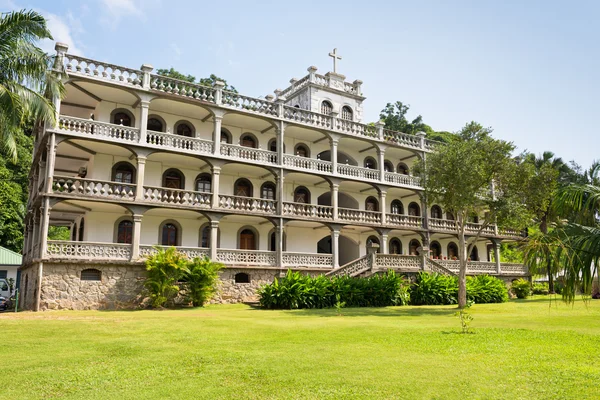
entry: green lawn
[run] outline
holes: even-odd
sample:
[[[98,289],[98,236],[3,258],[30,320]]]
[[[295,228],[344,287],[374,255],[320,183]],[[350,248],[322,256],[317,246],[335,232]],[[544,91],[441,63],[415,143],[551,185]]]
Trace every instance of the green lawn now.
[[[0,314],[1,349],[0,399],[113,399],[264,398],[467,399],[568,399],[598,398],[600,381],[600,301],[578,302],[571,306],[540,297],[530,300],[472,307],[474,334],[462,335],[454,307],[395,307],[376,309],[345,309],[340,317],[332,310],[265,311],[238,305],[167,311],[104,312],[60,312]]]

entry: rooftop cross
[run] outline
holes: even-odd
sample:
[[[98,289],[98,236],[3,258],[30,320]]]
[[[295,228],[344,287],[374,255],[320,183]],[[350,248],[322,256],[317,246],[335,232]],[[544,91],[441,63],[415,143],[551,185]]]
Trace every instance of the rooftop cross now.
[[[333,58],[333,72],[336,73],[337,73],[337,60],[341,60],[343,58],[337,54],[337,48],[334,48],[333,52],[329,53],[329,56]]]

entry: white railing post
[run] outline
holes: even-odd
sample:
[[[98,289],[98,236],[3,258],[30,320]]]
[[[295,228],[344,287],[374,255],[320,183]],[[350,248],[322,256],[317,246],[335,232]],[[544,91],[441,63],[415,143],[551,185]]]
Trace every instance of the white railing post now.
[[[385,124],[384,122],[380,120],[381,121],[376,122],[375,125],[376,126],[379,140],[383,140],[384,138],[384,130]]]
[[[387,210],[386,203],[386,192],[382,190],[379,194],[380,209],[381,215],[381,225],[385,225],[387,220],[386,215],[386,208]]]
[[[214,125],[213,138],[212,136],[213,142],[213,154],[216,155],[220,154],[221,135],[223,115],[223,112],[219,112],[215,111],[214,120]]]
[[[219,191],[220,177],[221,167],[215,166],[212,169],[212,202],[211,207],[214,208],[219,208]]]
[[[146,156],[139,155],[137,158],[136,184],[136,192],[135,197],[137,202],[144,201],[144,181],[146,161]]]
[[[353,83],[354,91],[355,89],[355,94],[361,96],[362,94],[361,90],[361,86],[363,82],[360,80],[355,80]]]
[[[420,148],[424,150],[425,148],[425,140],[426,134],[427,133],[420,131],[416,133],[416,136],[418,136],[420,141]]]
[[[314,83],[316,79],[315,78],[316,73],[317,69],[318,68],[314,66],[310,66],[307,70],[309,73],[309,81],[310,83]]]
[[[385,181],[385,170],[384,166],[385,160],[385,149],[383,146],[379,146],[377,150],[378,158],[378,165],[380,174],[379,175],[379,180],[383,182]]]
[[[334,269],[339,268],[339,244],[340,228],[338,227],[335,227],[331,228],[331,244],[333,260],[333,267]]]
[[[57,53],[54,65],[54,72],[58,77],[62,79],[63,75],[64,67],[64,56],[68,50],[68,45],[64,43],[58,42],[55,45],[55,49]],[[61,103],[61,99],[59,95],[55,95],[52,99],[54,107],[55,117],[55,123],[54,127],[57,128],[59,127],[59,120]]]
[[[142,214],[133,214],[133,227],[131,257],[131,261],[135,261],[139,258],[140,254],[140,246],[141,232]]]
[[[151,78],[150,74],[153,70],[153,66],[149,64],[143,64],[140,68],[143,73],[142,82],[142,88],[149,90],[151,86],[150,84],[151,80]]]
[[[331,139],[330,140],[330,145],[331,149],[330,152],[330,156],[332,164],[332,171],[333,175],[337,175],[338,173],[338,167],[337,169],[338,163],[338,147],[339,139],[337,138],[333,138]]]
[[[215,89],[215,104],[220,105],[222,104],[223,100],[223,90],[225,86],[225,83],[221,81],[215,81],[213,85]]]
[[[211,221],[210,242],[210,256],[209,256],[212,261],[216,261],[218,256],[217,254],[218,252],[218,237],[219,221]]]
[[[45,176],[46,181],[45,184],[45,189],[46,193],[53,193],[53,179],[55,163],[56,149],[56,138],[54,133],[52,133],[49,138],[47,146],[47,154]]]
[[[339,187],[340,185],[336,183],[332,183],[334,184],[331,184],[331,203],[333,208],[332,211],[333,214],[332,217],[334,221],[339,219]]]
[[[388,254],[388,233],[386,232],[382,232],[381,235],[381,254]]]
[[[279,117],[283,117],[284,115],[284,106],[287,99],[285,96],[278,96],[275,102],[277,106],[277,114]]]
[[[140,103],[140,132],[139,143],[142,145],[146,144],[147,140],[147,123],[149,112],[149,108],[150,100],[141,100]]]

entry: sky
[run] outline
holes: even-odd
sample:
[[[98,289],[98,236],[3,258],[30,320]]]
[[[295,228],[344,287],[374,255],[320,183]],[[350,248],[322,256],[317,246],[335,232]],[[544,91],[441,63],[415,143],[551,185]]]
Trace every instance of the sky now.
[[[0,0],[1,12],[30,7],[45,15],[55,40],[69,43],[69,52],[90,58],[130,67],[152,64],[156,68],[173,68],[199,78],[215,74],[225,79],[245,95],[261,97],[288,86],[290,79],[306,76],[308,66],[316,66],[321,75],[332,70],[332,59],[327,55],[334,47],[342,57],[337,69],[350,81],[363,80],[364,122],[377,122],[381,109],[389,102],[401,101],[410,105],[409,119],[419,115],[435,130],[457,131],[472,119],[495,130],[493,136],[515,143],[518,152],[526,150],[538,154],[550,150],[567,161],[574,160],[585,168],[600,157],[600,133],[597,121],[600,104],[600,1],[466,1],[313,1],[291,2],[284,1],[82,0]],[[54,44],[48,41],[40,45],[53,53]]]

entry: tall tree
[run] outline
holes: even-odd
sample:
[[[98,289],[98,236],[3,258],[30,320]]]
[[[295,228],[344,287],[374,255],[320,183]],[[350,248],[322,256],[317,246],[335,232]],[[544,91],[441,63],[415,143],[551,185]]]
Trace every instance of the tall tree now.
[[[50,99],[54,96],[63,96],[64,88],[61,82],[52,74],[48,72],[51,61],[50,57],[34,44],[39,39],[52,39],[44,18],[36,12],[23,10],[0,14],[0,147],[15,161],[17,157],[17,146],[15,138],[24,121],[42,119],[51,122],[55,122],[55,111],[53,103]]]
[[[222,81],[225,85],[224,89],[231,92],[238,93],[235,87],[228,85],[226,80],[212,74],[207,78],[201,78],[197,83],[196,81],[196,77],[188,74],[188,75],[183,74],[171,67],[170,69],[157,69],[157,74],[192,83],[196,83],[206,86],[212,86],[217,81]]]
[[[465,125],[461,131],[457,133],[455,140],[444,146],[440,146],[436,152],[427,155],[427,161],[418,163],[415,169],[417,173],[421,175],[426,197],[429,203],[436,202],[455,216],[455,226],[459,244],[459,308],[466,306],[466,276],[468,255],[484,230],[489,226],[496,223],[501,226],[521,227],[528,215],[522,201],[522,175],[518,165],[511,156],[514,144],[490,137],[491,129],[483,127],[474,121]],[[472,214],[484,214],[477,233],[467,240],[466,229]],[[494,197],[490,192],[492,181],[494,185]]]
[[[407,119],[406,115],[410,109],[410,106],[400,101],[398,101],[393,104],[388,102],[385,107],[380,113],[380,120],[384,122],[386,129],[397,131],[410,134],[415,134],[420,131],[425,132],[428,138],[446,143],[452,140],[454,134],[444,131],[436,132],[428,125],[424,123],[421,114],[411,121]]]

